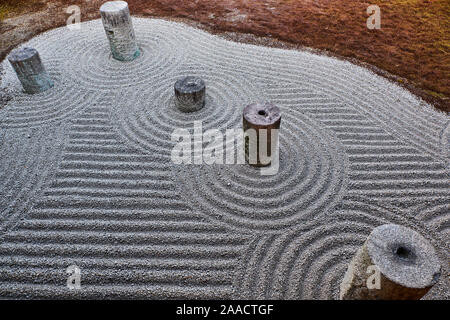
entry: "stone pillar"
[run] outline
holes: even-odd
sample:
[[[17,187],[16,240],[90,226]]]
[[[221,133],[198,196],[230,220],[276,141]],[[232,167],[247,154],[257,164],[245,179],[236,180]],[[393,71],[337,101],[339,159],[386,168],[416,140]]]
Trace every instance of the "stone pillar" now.
[[[417,300],[423,297],[439,279],[441,272],[441,266],[437,255],[433,247],[425,238],[415,231],[402,226],[391,224],[387,224],[375,228],[368,237],[366,241],[356,254],[350,263],[340,288],[340,299],[345,300]]]
[[[37,50],[29,47],[25,47],[23,48],[14,50],[8,55],[8,59],[16,73],[26,93],[34,94],[42,92],[47,90],[53,86],[53,82],[47,73],[43,65]]]
[[[178,109],[184,112],[193,112],[202,109],[205,103],[205,82],[201,78],[190,76],[177,80],[174,86],[175,94],[175,102]]]
[[[140,51],[137,45],[127,2],[123,1],[108,1],[103,4],[100,9],[100,12],[104,28],[109,41],[112,55],[116,60],[123,61],[132,61],[140,55]]]
[[[243,113],[243,128],[245,136],[245,150],[244,148],[246,162],[251,165],[259,167],[271,165],[273,153],[278,147],[278,132],[273,131],[273,129],[280,130],[281,114],[278,107],[268,102],[264,103],[257,103],[251,104],[245,107]],[[267,160],[263,158],[267,156]]]

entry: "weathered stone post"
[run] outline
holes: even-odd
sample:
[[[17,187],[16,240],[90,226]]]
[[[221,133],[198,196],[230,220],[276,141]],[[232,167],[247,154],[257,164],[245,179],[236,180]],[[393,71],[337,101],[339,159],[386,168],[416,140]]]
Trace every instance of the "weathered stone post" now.
[[[116,60],[125,61],[132,61],[140,55],[140,51],[137,45],[127,2],[123,1],[108,1],[103,4],[100,9],[100,12],[104,28],[109,41],[112,55]]]
[[[190,76],[177,80],[174,86],[175,94],[175,102],[178,109],[184,112],[193,112],[202,109],[205,103],[205,82],[201,78]]]
[[[42,92],[47,90],[53,86],[53,82],[47,73],[41,60],[38,51],[33,48],[25,47],[23,48],[14,50],[8,55],[8,59],[16,73],[26,93],[34,94]]]
[[[402,226],[391,224],[387,224],[375,228],[368,237],[366,241],[356,254],[350,263],[340,288],[340,299],[347,300],[415,300],[422,298],[439,279],[441,272],[441,266],[434,248],[425,238],[415,231]]]
[[[278,130],[280,129],[281,115],[280,111],[278,107],[268,102],[263,103],[255,103],[245,106],[243,113],[243,124],[245,148],[244,150],[247,163],[254,166],[260,167],[270,165],[276,149],[278,146]]]

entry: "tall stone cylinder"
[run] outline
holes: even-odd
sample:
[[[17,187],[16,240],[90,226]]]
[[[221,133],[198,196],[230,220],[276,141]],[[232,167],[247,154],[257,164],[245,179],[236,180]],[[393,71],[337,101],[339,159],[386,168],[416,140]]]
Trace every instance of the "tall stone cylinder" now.
[[[16,73],[26,93],[34,94],[46,91],[54,85],[43,64],[40,58],[38,51],[33,48],[26,47],[14,50],[8,55],[8,59]]]
[[[262,103],[255,103],[248,105],[244,108],[243,115],[244,145],[244,151],[246,162],[253,166],[261,167],[270,165],[273,157],[278,147],[278,130],[280,129],[281,117],[281,113],[278,107],[268,102]]]
[[[345,300],[417,300],[423,297],[439,279],[441,272],[441,267],[439,259],[432,245],[422,235],[411,229],[402,226],[391,224],[387,224],[377,227],[372,231],[363,245],[358,251],[350,263],[340,287],[340,299]]]
[[[135,35],[127,2],[123,1],[107,1],[100,8],[100,12],[103,24],[110,46],[113,58],[120,61],[132,61],[141,54],[136,42]]]

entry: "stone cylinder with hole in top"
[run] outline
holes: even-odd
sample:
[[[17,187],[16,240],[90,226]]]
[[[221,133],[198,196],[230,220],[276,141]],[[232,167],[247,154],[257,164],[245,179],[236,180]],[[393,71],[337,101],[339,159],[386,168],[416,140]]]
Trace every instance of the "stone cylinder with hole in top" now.
[[[244,108],[243,115],[244,145],[244,151],[246,162],[253,166],[259,167],[268,166],[272,163],[272,158],[277,150],[278,146],[278,130],[280,129],[281,117],[280,109],[276,106],[268,102],[262,103],[255,103],[248,105]]]
[[[177,80],[174,86],[175,94],[175,102],[178,109],[183,112],[192,112],[201,110],[205,104],[205,92],[206,88],[205,83],[201,78],[192,76],[188,76],[181,79]]]
[[[414,230],[396,224],[387,224],[377,227],[372,231],[363,245],[358,251],[350,263],[340,287],[340,299],[345,300],[417,300],[423,297],[439,279],[441,272],[441,266],[438,256],[430,242]]]
[[[33,48],[25,47],[23,48],[14,50],[8,55],[8,59],[16,73],[26,93],[33,94],[43,92],[47,90],[53,86],[53,82],[47,72],[40,58],[38,51]]]
[[[137,44],[130,14],[127,2],[123,1],[107,1],[100,8],[100,12],[103,24],[110,46],[113,58],[120,61],[132,61],[140,55],[140,51]]]

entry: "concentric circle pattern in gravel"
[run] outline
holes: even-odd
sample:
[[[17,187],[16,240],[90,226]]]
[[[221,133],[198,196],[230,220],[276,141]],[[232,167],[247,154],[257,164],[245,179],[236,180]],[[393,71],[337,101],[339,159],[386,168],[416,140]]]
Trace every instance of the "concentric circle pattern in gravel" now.
[[[449,298],[448,270],[450,222],[449,161],[449,118],[398,86],[360,67],[347,62],[306,52],[284,50],[234,43],[181,24],[159,20],[134,18],[133,22],[142,56],[131,62],[118,62],[111,58],[105,33],[99,20],[82,23],[81,30],[55,29],[34,38],[24,45],[37,48],[56,86],[38,95],[25,95],[10,65],[4,60],[1,87],[12,97],[0,110],[0,296],[20,298],[155,298],[335,299],[347,265],[373,228],[384,223],[397,223],[413,228],[428,238],[436,248],[443,264],[442,278],[425,298]],[[242,109],[250,102],[269,100],[281,108],[282,115],[280,137],[280,166],[277,174],[264,176],[256,169],[243,164],[177,165],[171,162],[172,132],[179,127],[192,133],[194,121],[202,121],[203,131],[241,128]],[[200,76],[206,82],[206,105],[201,111],[183,114],[175,107],[173,87],[176,80],[188,75]],[[76,264],[81,270],[81,290],[68,290],[66,268]]]

